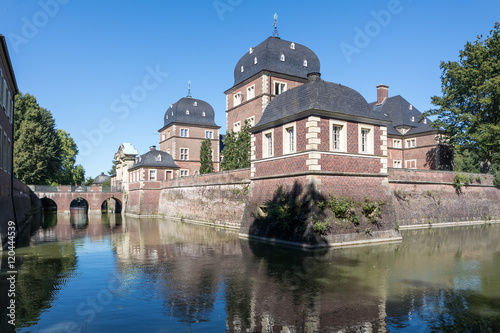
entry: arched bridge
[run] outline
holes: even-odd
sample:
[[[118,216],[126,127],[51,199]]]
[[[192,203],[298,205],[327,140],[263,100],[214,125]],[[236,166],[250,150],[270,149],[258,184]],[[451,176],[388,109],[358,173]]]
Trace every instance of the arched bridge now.
[[[95,213],[99,213],[110,210],[116,213],[121,213],[123,209],[123,193],[113,188],[104,188],[100,185],[84,186],[74,186],[64,185],[56,186],[34,185],[28,185],[42,202],[44,207],[56,207],[58,213],[69,213],[71,208],[77,208],[88,207],[88,214]]]

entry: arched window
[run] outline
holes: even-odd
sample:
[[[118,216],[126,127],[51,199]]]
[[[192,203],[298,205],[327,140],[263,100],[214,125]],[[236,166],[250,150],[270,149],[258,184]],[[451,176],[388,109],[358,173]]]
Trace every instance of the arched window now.
[[[186,115],[189,115],[189,110],[186,110]]]
[[[206,113],[204,112],[202,112],[202,116],[205,117],[206,115]]]
[[[257,64],[258,62],[258,60],[256,56],[254,59],[254,64]]]
[[[283,63],[285,60],[285,55],[283,54],[282,53],[280,59]]]
[[[196,101],[193,103],[193,106],[197,106],[198,105]]]
[[[252,54],[254,50],[254,48],[252,47],[250,47],[249,52],[249,54]]]
[[[159,153],[156,157],[156,161],[159,162],[163,161],[162,160],[162,157]]]
[[[292,42],[290,45],[290,49],[294,50],[295,48],[295,43]]]
[[[304,60],[303,62],[303,66],[306,67],[308,66],[308,64],[307,60]]]
[[[244,72],[244,66],[241,66],[241,72]]]

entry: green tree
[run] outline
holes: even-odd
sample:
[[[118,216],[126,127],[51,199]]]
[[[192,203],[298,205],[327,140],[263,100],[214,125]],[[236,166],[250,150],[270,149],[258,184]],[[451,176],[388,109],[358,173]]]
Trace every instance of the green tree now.
[[[442,75],[441,80],[443,97],[433,96],[431,101],[438,108],[425,112],[425,116],[437,115],[437,120],[433,123],[438,127],[443,127],[450,143],[455,145],[461,151],[467,150],[471,156],[475,155],[484,166],[491,166],[495,162],[494,153],[500,151],[500,25],[497,21],[489,37],[478,36],[474,42],[468,42],[460,52],[458,61],[441,62]]]
[[[86,178],[85,177],[84,185],[87,186],[91,186],[93,183],[94,182],[94,178],[90,177]]]
[[[200,159],[201,165],[199,170],[200,174],[205,174],[214,172],[212,156],[212,153],[211,140],[207,138],[202,142],[200,150]]]
[[[119,162],[115,160],[112,160],[112,166],[110,170],[109,169],[108,173],[110,176],[116,173],[116,164]]]
[[[84,178],[85,173],[83,167],[80,165],[75,165],[76,161],[76,156],[78,153],[78,149],[76,144],[70,134],[63,130],[57,129],[57,133],[59,137],[61,144],[60,148],[61,150],[62,163],[61,168],[59,171],[58,179],[58,183],[63,185],[74,184],[81,184],[84,182],[85,176]]]
[[[251,135],[249,131],[250,125],[248,120],[239,132],[235,133],[232,131],[228,132],[224,140],[224,148],[222,152],[223,157],[221,165],[222,170],[230,170],[250,167],[251,147]]]
[[[58,181],[59,170],[61,169],[62,161],[61,148],[61,141],[55,129],[55,122],[50,112],[46,109],[39,106],[34,96],[27,94],[20,94],[15,96],[14,147],[14,173],[17,178],[23,182],[29,184],[49,184]]]

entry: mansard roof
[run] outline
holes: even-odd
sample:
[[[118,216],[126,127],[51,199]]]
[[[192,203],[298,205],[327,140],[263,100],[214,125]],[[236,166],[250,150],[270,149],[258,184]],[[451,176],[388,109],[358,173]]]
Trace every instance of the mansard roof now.
[[[159,150],[153,149],[144,154],[140,155],[141,156],[136,157],[134,165],[128,170],[131,170],[142,167],[163,168],[172,168],[177,169],[179,168],[174,161],[171,155],[165,152]]]
[[[359,120],[371,123],[380,124],[387,124],[386,118],[375,112],[370,107],[362,95],[353,89],[342,85],[321,80],[318,73],[312,73],[307,83],[276,96],[267,106],[258,124],[252,130],[253,133],[273,126],[291,121],[312,114],[323,115],[334,118],[352,120]]]
[[[320,72],[320,61],[314,52],[305,46],[275,37],[270,37],[258,45],[250,49],[238,62],[234,70],[234,86],[242,82],[256,74],[264,70],[293,76],[303,78],[307,78],[307,74],[311,72]]]
[[[387,126],[388,135],[402,135],[397,129],[397,127],[408,127],[410,128],[405,135],[410,135],[436,131],[437,129],[431,126],[432,122],[426,118],[421,119],[422,113],[405,99],[402,96],[398,95],[386,99],[380,104],[373,102],[369,104],[370,108],[376,113],[380,114],[392,123]]]
[[[214,110],[210,104],[202,100],[189,97],[185,97],[173,104],[167,109],[164,115],[164,127],[165,127],[173,123],[177,123],[197,125],[218,127],[214,120],[215,115]]]

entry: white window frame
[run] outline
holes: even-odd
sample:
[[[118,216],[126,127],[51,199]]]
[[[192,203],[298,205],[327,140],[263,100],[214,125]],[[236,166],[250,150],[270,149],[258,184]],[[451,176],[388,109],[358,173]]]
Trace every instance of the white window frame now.
[[[246,100],[249,100],[255,98],[255,85],[250,85],[252,86],[247,87],[247,96]]]
[[[157,173],[156,169],[149,169],[149,178],[147,178],[151,181],[156,181],[157,179]]]
[[[246,119],[246,120],[252,128],[255,124],[255,117],[253,116]]]
[[[393,160],[393,168],[402,168],[402,161],[400,160]]]
[[[309,61],[305,60],[303,62],[303,67],[308,67],[308,62]]]
[[[274,148],[275,140],[274,133],[274,129],[272,129],[262,132],[262,157],[264,158],[273,157],[275,152]],[[270,143],[269,141],[270,138]]]
[[[184,161],[188,161],[189,159],[189,148],[180,148],[180,160]],[[183,151],[184,149],[184,153]]]
[[[187,169],[180,169],[180,177],[188,177],[189,175],[189,170]]]
[[[408,169],[417,169],[417,160],[415,159],[411,159],[413,160],[406,160],[405,163],[405,168]],[[408,166],[409,164],[411,165],[411,162],[414,162],[415,163],[415,167]]]
[[[165,180],[173,179],[172,178],[172,170],[165,170]],[[170,178],[169,176],[170,174]]]
[[[280,61],[285,62],[286,60],[286,58],[284,54],[282,53],[280,57]]]
[[[241,92],[238,92],[234,94],[233,99],[233,107],[240,105],[242,102],[242,96]]]
[[[284,124],[282,128],[283,138],[283,155],[288,154],[294,153],[297,151],[296,148],[297,137],[296,124],[297,123],[293,122],[285,125]],[[290,135],[290,130],[292,135],[291,137]]]
[[[213,131],[207,130],[205,132],[205,138],[208,139],[213,139]]]
[[[393,148],[402,148],[402,143],[401,139],[393,139]]]
[[[276,96],[285,92],[286,90],[287,92],[287,83],[285,82],[277,81],[273,81],[274,85],[274,95]]]
[[[160,162],[162,161],[162,155],[160,154],[158,154],[155,159],[155,161]]]
[[[411,138],[413,139],[407,139],[405,140],[406,148],[415,148],[416,146],[416,138]]]
[[[237,132],[241,131],[241,121],[239,121],[233,124],[233,132],[235,133],[239,133]]]
[[[374,152],[374,126],[372,125],[362,124],[358,124],[358,150],[360,154],[373,154]],[[366,138],[367,142],[363,143],[363,139],[362,135],[364,131],[368,131],[367,136]]]
[[[329,124],[330,132],[330,150],[333,151],[346,152],[347,150],[347,122],[343,121],[335,120],[330,120]],[[339,139],[339,147],[335,147],[334,142],[334,134],[333,127],[335,127],[340,128]]]
[[[161,138],[162,141],[165,141],[166,137],[165,133],[162,133]]]
[[[185,128],[181,128],[180,131],[180,136],[183,137],[189,137],[189,129]]]

